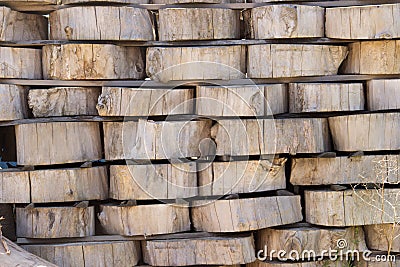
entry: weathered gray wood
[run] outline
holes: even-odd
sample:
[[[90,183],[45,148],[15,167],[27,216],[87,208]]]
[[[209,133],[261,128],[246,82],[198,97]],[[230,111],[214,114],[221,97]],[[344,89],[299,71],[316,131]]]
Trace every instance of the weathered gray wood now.
[[[57,207],[17,208],[16,212],[17,237],[40,238],[52,238],[75,237],[81,237],[95,235],[95,213],[94,206],[85,208],[71,207]]]
[[[0,47],[0,78],[10,78],[33,79],[42,79],[41,54],[41,49],[20,48],[4,47]]]
[[[145,74],[144,61],[141,48],[135,47],[125,47],[107,44],[67,44],[63,45],[47,45],[43,47],[43,74],[45,79],[75,80],[90,79],[143,79]]]
[[[255,230],[275,226],[289,224],[301,221],[302,217],[301,211],[300,196],[276,196],[272,197],[266,197],[243,199],[219,200],[204,200],[194,201],[192,211],[191,210],[193,224],[196,230],[200,231],[215,232],[239,232]],[[269,207],[267,208],[259,208],[261,207]]]
[[[352,6],[348,7],[326,8],[326,36],[331,38],[348,39],[383,39],[400,38],[400,25],[397,19],[400,13],[400,4],[388,4],[386,5]]]
[[[101,225],[101,230],[106,234],[116,234],[128,236],[141,235],[145,236],[150,235],[172,233],[190,231],[189,207],[183,205],[177,206],[162,204],[131,206],[118,206],[110,204],[108,205],[100,205],[100,211],[98,215],[98,218]]]
[[[72,116],[83,115],[90,115],[94,116],[99,114],[96,109],[96,103],[100,93],[100,88],[92,87],[54,87],[56,88],[42,89],[30,89],[28,100],[29,106],[32,110],[34,117]]]
[[[194,102],[193,97],[194,93],[194,89],[163,89],[159,88],[155,89],[137,88],[105,87],[103,87],[101,96],[98,100],[97,108],[100,116],[148,116],[193,114]]]
[[[154,40],[154,32],[152,19],[149,13],[146,9],[130,7],[104,6],[80,6],[61,9],[51,13],[49,18],[50,28],[50,39],[55,40],[130,40],[141,41]]]
[[[369,249],[374,250],[383,251],[400,252],[400,225],[397,223],[390,224],[381,224],[364,226],[364,229],[366,237],[366,241]]]
[[[359,262],[356,263],[355,267],[400,267],[400,260],[398,259],[398,255],[396,256],[392,254],[391,257],[393,257],[389,260],[385,260],[383,259],[388,259],[388,257],[387,253],[383,252],[380,252],[372,254],[369,260],[365,260],[361,258]]]
[[[343,116],[333,117],[329,118],[329,124],[331,131],[335,149],[339,151],[365,151],[388,150],[396,150],[400,149],[400,139],[398,138],[400,130],[400,113],[380,113],[378,114],[367,114]]]
[[[239,11],[230,9],[212,8],[167,8],[165,9],[160,9],[158,22],[159,28],[158,27],[160,41],[194,40],[230,39],[240,39],[240,26]]]
[[[13,85],[7,84],[0,84],[0,121],[17,120],[26,118],[28,111],[26,102],[27,88],[22,86]]]
[[[255,161],[257,160],[224,162],[198,163],[199,194],[202,196],[219,196],[229,194],[246,193],[267,191],[287,188],[286,187],[285,172],[285,163],[287,159],[283,158],[277,159]]]
[[[104,242],[93,242],[75,243],[44,245],[27,245],[23,246],[24,249],[53,263],[59,266],[70,267],[79,266],[83,267],[98,266],[113,266],[130,267],[138,264],[141,257],[140,241],[106,241]]]
[[[0,170],[0,203],[30,203],[30,186],[29,173],[27,172],[12,171],[6,170]]]
[[[400,155],[383,155],[369,156],[355,157],[317,158],[294,158],[292,162],[290,182],[295,185],[318,185],[341,184],[359,184],[374,183],[381,184],[388,183],[395,184],[400,183]]]
[[[347,261],[343,261],[337,260],[333,261],[329,260],[325,260],[306,262],[294,262],[276,261],[262,262],[258,260],[250,264],[245,265],[251,267],[276,267],[274,266],[283,267],[347,267],[349,266]]]
[[[150,1],[146,0],[61,0],[62,2],[62,4],[71,4],[90,3],[97,3],[108,4],[112,3],[131,4],[146,4]]]
[[[282,84],[277,84],[273,85],[234,86],[198,86],[196,92],[196,112],[198,115],[211,116],[260,116],[277,114],[287,112],[287,100],[288,98],[286,85]]]
[[[375,80],[367,81],[367,96],[368,110],[372,111],[385,110],[396,109],[400,109],[400,79],[393,79],[391,80]]]
[[[210,46],[208,47],[151,47],[147,48],[146,71],[149,77],[156,81],[167,82],[173,80],[189,80],[198,79],[202,80],[209,79],[218,79],[227,80],[245,78],[245,46]]]
[[[150,2],[153,4],[199,4],[197,3],[204,4],[214,4],[233,3],[241,3],[244,1],[242,0],[151,0]]]
[[[269,78],[288,77],[311,76],[333,75],[337,74],[339,67],[347,54],[347,48],[344,46],[322,45],[281,44],[268,44],[264,45],[248,45],[248,58],[247,69],[249,78]]]
[[[353,83],[349,84],[339,83],[291,83],[289,86],[289,113],[317,112],[352,111],[363,110],[365,104],[363,86],[361,83]]]
[[[255,260],[254,246],[253,236],[244,236],[242,237],[216,237],[192,239],[168,240],[164,240],[142,241],[142,247],[144,251],[144,261],[149,264],[156,266],[177,266],[200,265],[229,265],[244,264],[252,262]]]
[[[317,190],[313,191],[305,190],[305,201],[306,221],[313,224],[328,226],[353,226],[392,223],[398,221],[398,212],[400,205],[398,198],[400,193],[400,189],[393,189],[385,188],[384,190],[380,189],[362,189],[339,191],[329,191]]]
[[[193,197],[198,195],[196,168],[196,164],[190,163],[176,163],[174,164],[163,164],[129,165],[114,165],[110,166],[110,198],[121,200],[126,200],[133,199],[137,200],[146,199],[173,199]]]
[[[99,123],[95,122],[54,122],[50,123],[41,123],[23,124],[15,126],[17,145],[17,160],[19,165],[42,165],[57,164],[88,161],[101,159],[101,145]]]

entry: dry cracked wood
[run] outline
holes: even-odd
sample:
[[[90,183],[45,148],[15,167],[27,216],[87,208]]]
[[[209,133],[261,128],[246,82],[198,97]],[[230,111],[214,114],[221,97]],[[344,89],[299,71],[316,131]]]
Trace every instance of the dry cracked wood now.
[[[267,44],[263,45],[248,45],[248,60],[247,69],[249,78],[270,78],[287,77],[310,76],[333,75],[337,74],[339,67],[347,54],[347,47],[343,46],[321,45],[282,44]]]
[[[30,185],[29,172],[12,171],[6,170],[0,170],[0,203],[30,203]]]
[[[23,124],[15,126],[17,149],[17,160],[19,165],[41,165],[58,164],[89,161],[101,159],[101,141],[99,123],[95,122],[54,122],[50,123],[41,123]]]
[[[151,0],[150,2],[153,4],[187,4],[191,3],[196,4],[196,3],[205,4],[214,4],[233,3],[241,3],[244,1],[242,0]]]
[[[154,80],[165,82],[173,80],[192,80],[220,79],[225,80],[236,79],[240,79],[245,77],[246,62],[245,47],[236,45],[237,46],[218,46],[196,47],[150,47],[147,49],[146,64],[146,69],[148,76]]]
[[[109,87],[103,87],[101,96],[98,100],[97,108],[100,116],[149,116],[172,115],[193,114],[194,104],[194,89],[164,89],[158,88],[154,89],[146,88],[131,88]]]
[[[96,109],[96,103],[100,93],[100,88],[92,87],[53,87],[55,88],[43,89],[30,89],[28,99],[29,106],[32,110],[33,115],[36,117],[71,116],[86,115],[96,116],[98,113]]]
[[[143,120],[137,122],[133,121],[121,122],[110,122],[104,123],[105,155],[106,159],[110,160],[121,159],[140,159],[144,160],[155,159],[175,159],[204,156],[209,154],[211,149],[210,131],[211,125],[211,120],[189,121],[162,121],[158,122]]]
[[[250,22],[251,32],[251,37],[255,39],[289,38],[324,37],[324,8],[315,6],[289,5],[271,5],[269,6],[264,6],[251,9],[251,18]]]
[[[0,47],[0,78],[10,78],[33,79],[42,79],[41,53],[40,49],[21,48],[5,47]]]
[[[255,260],[254,246],[253,236],[244,236],[242,237],[214,237],[191,239],[178,239],[143,241],[142,245],[144,260],[147,263],[156,266],[179,266],[202,265],[229,265],[244,264],[252,262]]]
[[[137,200],[148,199],[176,199],[192,197],[199,195],[198,194],[196,168],[196,164],[192,163],[176,163],[172,164],[157,164],[135,165],[114,165],[110,166],[110,198],[121,200],[128,200],[133,199]]]
[[[335,260],[335,261],[328,260],[324,260],[307,262],[294,262],[276,261],[262,262],[258,260],[254,262],[245,266],[250,267],[301,267],[348,267],[349,263],[346,261]]]
[[[394,255],[391,255],[392,259],[388,260],[387,261],[388,257],[387,253],[377,252],[379,253],[375,253],[370,256],[369,260],[364,260],[362,257],[359,262],[355,262],[355,267],[400,267],[400,261],[398,255],[397,256],[393,258]]]
[[[26,87],[14,85],[6,84],[0,84],[0,121],[16,120],[21,119],[27,118],[28,114],[28,108],[26,102],[26,98],[28,90]]]
[[[336,150],[341,151],[366,151],[389,150],[396,150],[400,149],[400,139],[398,138],[400,131],[400,113],[379,113],[375,114],[367,114],[353,115],[333,117],[329,118],[329,127],[330,127],[334,144]]]
[[[127,4],[147,4],[150,2],[147,0],[61,0],[62,2],[62,4],[72,4],[89,3],[93,3],[110,4],[114,3]]]
[[[326,8],[326,37],[344,39],[383,39],[400,38],[400,21],[397,19],[400,14],[400,4],[388,4],[386,5],[379,5],[357,6],[330,8]]]
[[[193,40],[229,39],[240,39],[240,26],[239,11],[230,9],[210,8],[167,8],[159,10],[158,28],[160,41]]]
[[[196,92],[196,114],[207,116],[232,116],[236,117],[241,116],[257,116],[272,115],[287,112],[287,100],[288,98],[286,85],[282,84],[277,84],[273,85],[234,86],[225,87],[217,86],[198,86]]]
[[[364,229],[366,237],[366,241],[369,249],[374,250],[383,251],[400,252],[400,226],[397,222],[393,224],[381,224],[364,226]]]
[[[382,41],[371,41],[357,42],[349,44],[349,54],[347,58],[344,62],[341,68],[341,73],[348,74],[400,74],[400,56],[398,52],[400,48],[400,40],[384,40]]]
[[[45,79],[73,80],[94,79],[143,79],[145,75],[145,66],[144,59],[141,48],[135,47],[125,47],[108,44],[66,44],[64,45],[45,45],[43,48],[43,73]]]
[[[295,185],[319,185],[342,184],[362,184],[367,183],[382,184],[387,183],[392,184],[396,184],[400,183],[400,155],[366,155],[368,156],[356,157],[317,158],[294,158],[292,162],[290,182]]]
[[[282,189],[286,189],[285,170],[285,166],[286,158],[278,158],[280,159],[264,160],[235,161],[225,162],[199,163],[198,164],[199,195],[204,196],[220,196],[228,194],[259,192]]]
[[[90,207],[83,208],[73,207],[57,207],[17,208],[16,211],[16,218],[17,236],[19,237],[34,238],[53,238],[76,237],[83,237],[95,235],[95,211],[94,206]]]
[[[390,80],[373,80],[367,81],[367,96],[368,110],[373,111],[385,110],[396,109],[400,109],[400,79],[394,79]]]
[[[70,267],[79,266],[83,267],[100,266],[109,266],[128,267],[137,265],[141,257],[140,241],[105,241],[103,242],[88,242],[76,243],[58,244],[36,245],[27,245],[23,246],[24,249],[53,263],[59,266]]]
[[[289,113],[317,112],[352,111],[364,110],[365,101],[364,96],[363,85],[360,83],[353,83],[349,84],[339,83],[291,83],[289,86]]]
[[[313,191],[305,190],[305,207],[306,221],[310,223],[318,225],[343,227],[346,226],[354,226],[391,223],[398,221],[400,206],[399,198],[400,196],[400,189],[384,188],[386,189],[359,189],[340,191],[329,191],[317,190]]]
[[[216,155],[227,155],[231,156],[248,155],[290,153],[288,154],[305,153],[320,153],[329,151],[331,147],[329,137],[329,132],[327,120],[322,118],[316,118],[312,119],[306,118],[298,118],[296,119],[265,119],[255,120],[251,119],[247,120],[219,120],[217,124],[213,126],[211,134],[217,145]]]
[[[302,220],[300,196],[275,196],[271,197],[266,197],[243,199],[219,200],[212,201],[210,200],[201,200],[193,202],[193,207],[191,211],[192,218],[192,222],[196,230],[210,232],[239,232],[257,230],[269,227],[294,223]]]
[[[154,32],[152,19],[148,10],[140,8],[111,6],[78,6],[58,10],[51,13],[49,18],[50,28],[50,39],[55,40],[130,40],[141,41],[154,40]]]

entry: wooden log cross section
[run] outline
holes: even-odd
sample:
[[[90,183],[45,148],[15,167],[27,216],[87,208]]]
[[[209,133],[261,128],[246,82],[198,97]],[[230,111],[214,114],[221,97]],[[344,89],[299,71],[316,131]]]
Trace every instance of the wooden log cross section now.
[[[23,119],[27,117],[28,110],[27,107],[27,98],[28,88],[21,86],[6,84],[0,84],[0,121],[5,121]]]

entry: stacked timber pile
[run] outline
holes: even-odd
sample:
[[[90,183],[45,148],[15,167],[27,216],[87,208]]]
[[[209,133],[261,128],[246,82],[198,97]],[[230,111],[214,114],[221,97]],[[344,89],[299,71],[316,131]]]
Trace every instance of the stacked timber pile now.
[[[140,266],[270,266],[293,267],[330,266],[400,266],[393,256],[400,251],[399,151],[400,147],[400,61],[398,52],[400,28],[400,4],[350,5],[355,1],[331,1],[286,3],[266,1],[244,3],[222,0],[155,0],[150,4],[145,0],[54,0],[24,1],[2,1],[3,23],[0,33],[0,214],[3,218],[1,232],[37,257],[31,255],[10,243],[11,255],[3,252],[0,244],[0,266]],[[377,262],[385,257],[393,261]]]

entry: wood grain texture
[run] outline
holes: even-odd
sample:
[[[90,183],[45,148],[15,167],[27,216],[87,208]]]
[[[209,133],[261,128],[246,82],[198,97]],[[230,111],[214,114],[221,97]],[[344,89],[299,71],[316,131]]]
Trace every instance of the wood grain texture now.
[[[367,96],[368,110],[372,111],[387,110],[396,109],[400,109],[400,79],[393,79],[391,80],[375,80],[367,81]]]
[[[240,116],[261,116],[278,114],[287,112],[288,108],[287,99],[288,99],[287,88],[285,84],[274,84],[276,85],[230,86],[198,86],[196,92],[196,114],[207,116],[231,116],[235,117]]]
[[[324,8],[315,6],[291,5],[271,5],[269,6],[264,6],[251,9],[251,19],[250,23],[251,27],[251,37],[255,39],[292,38],[324,37],[324,14],[325,16]]]
[[[191,4],[189,3],[196,4],[196,3],[203,4],[209,4],[236,3],[241,3],[244,1],[240,0],[151,0],[150,2],[153,4]]]
[[[397,222],[398,211],[400,207],[400,203],[398,200],[400,193],[399,189],[385,188],[384,190],[378,189],[362,189],[339,191],[305,190],[305,207],[306,221],[310,223],[318,225],[343,227],[346,226],[356,226],[378,224]]]
[[[235,161],[225,162],[198,163],[199,194],[202,196],[220,196],[229,194],[246,193],[268,191],[282,189],[286,188],[285,171],[285,166],[286,158],[278,158],[280,159],[264,160]]]
[[[348,267],[348,263],[347,261],[343,261],[335,260],[337,261],[325,260],[318,261],[304,262],[286,262],[278,261],[262,262],[258,260],[250,264],[245,265],[251,267],[276,267],[274,266],[283,267]]]
[[[336,75],[339,67],[347,54],[347,48],[344,46],[322,45],[281,44],[266,44],[264,45],[248,45],[248,57],[247,70],[249,78],[267,78],[290,77],[311,76]]]
[[[144,261],[149,264],[156,266],[178,266],[201,265],[229,265],[244,264],[252,262],[255,260],[254,246],[253,236],[245,236],[243,237],[216,237],[192,239],[161,240],[143,241],[142,243],[142,247],[144,251]]]
[[[96,103],[100,93],[100,88],[92,87],[55,87],[47,89],[30,89],[28,99],[29,107],[35,117],[73,116],[84,115],[93,116],[99,115],[96,109]]]
[[[43,73],[45,79],[74,80],[95,79],[143,79],[145,75],[145,66],[144,59],[141,48],[137,47],[125,47],[107,44],[66,44],[64,45],[45,45],[43,48]]]
[[[127,4],[146,4],[150,2],[147,0],[61,0],[62,2],[62,4],[71,4],[90,3],[95,3],[110,4],[114,3]]]
[[[185,89],[163,89],[157,88],[155,89],[139,88],[103,87],[101,96],[98,100],[97,109],[100,116],[151,116],[174,115],[193,114],[194,104],[194,90],[189,88]]]
[[[60,244],[38,245],[27,245],[23,246],[24,249],[57,265],[57,266],[72,267],[82,266],[80,267],[109,266],[128,267],[137,265],[141,257],[140,241],[106,241],[104,242],[90,242],[74,243]]]
[[[400,22],[396,19],[400,14],[400,4],[387,4],[385,5],[379,5],[357,6],[330,8],[326,8],[326,36],[330,38],[347,39],[383,39],[400,38]]]
[[[150,47],[147,49],[146,64],[146,71],[148,76],[152,79],[157,81],[166,82],[173,80],[193,80],[220,79],[225,80],[236,79],[240,79],[245,77],[246,68],[245,64],[246,58],[244,46],[218,46],[196,47]]]
[[[28,172],[13,171],[5,170],[0,170],[0,203],[30,203],[30,181]]]
[[[99,123],[95,122],[54,122],[50,123],[41,123],[23,124],[15,126],[17,145],[17,160],[19,165],[42,165],[57,164],[98,160],[102,158],[101,153],[102,150],[101,145]]]
[[[197,231],[216,232],[239,232],[257,230],[269,227],[294,223],[302,220],[300,196],[275,196],[271,197],[265,197],[245,199],[219,200],[214,201],[206,200],[193,201],[193,207],[191,211],[193,225]],[[260,208],[261,207],[268,207],[268,209]]]
[[[380,224],[364,226],[365,236],[366,234],[366,240],[368,248],[372,250],[383,251],[400,252],[400,225],[397,223],[391,224]]]
[[[22,48],[4,47],[0,47],[0,78],[10,78],[33,79],[42,79],[41,54],[41,50],[39,49]]]
[[[152,19],[149,12],[145,9],[130,7],[106,6],[79,6],[56,10],[58,11],[50,13],[49,19],[50,27],[50,40],[125,40],[146,41],[155,39]]]
[[[389,150],[396,150],[400,149],[400,139],[398,138],[400,129],[400,113],[381,113],[377,114],[370,114],[354,115],[333,117],[329,118],[329,127],[330,127],[334,144],[336,150],[341,151],[366,151]]]
[[[98,217],[101,227],[101,231],[107,234],[115,234],[129,236],[141,235],[142,236],[173,233],[189,231],[190,229],[189,208],[186,206],[177,206],[165,204],[139,205],[140,206],[118,206],[110,204],[106,205],[100,205],[100,212],[98,213]]]
[[[16,120],[21,119],[27,118],[28,114],[28,108],[26,102],[26,98],[28,90],[26,87],[14,85],[6,84],[0,84],[0,121]]]
[[[353,83],[349,84],[339,83],[291,83],[289,86],[289,113],[321,112],[352,111],[364,110],[365,101],[364,96],[363,85],[360,83]]]
[[[294,158],[292,162],[290,182],[295,185],[318,185],[341,184],[364,184],[371,183],[382,184],[386,183],[391,184],[395,184],[400,183],[400,155],[366,155],[368,156],[356,157],[316,158]]]
[[[240,39],[240,26],[239,11],[230,9],[208,8],[167,8],[165,9],[160,9],[158,21],[158,31],[160,41],[195,40],[229,39]]]
[[[372,261],[367,261],[363,259],[360,259],[360,261],[356,263],[355,267],[400,267],[400,260],[398,260],[398,255],[395,260],[387,261],[381,261],[386,257],[387,260],[387,253],[385,253],[379,252],[372,255],[371,258]],[[380,257],[378,258],[375,257]]]
[[[137,200],[148,199],[175,199],[193,197],[198,195],[196,167],[196,163],[175,163],[173,164],[120,165],[114,165],[110,166],[110,198],[121,200],[128,200],[133,199]]]
[[[86,208],[70,207],[48,207],[26,208],[16,208],[16,216],[17,236],[19,237],[34,238],[53,238],[76,237],[80,237],[91,236],[95,234],[95,214],[94,205]]]

